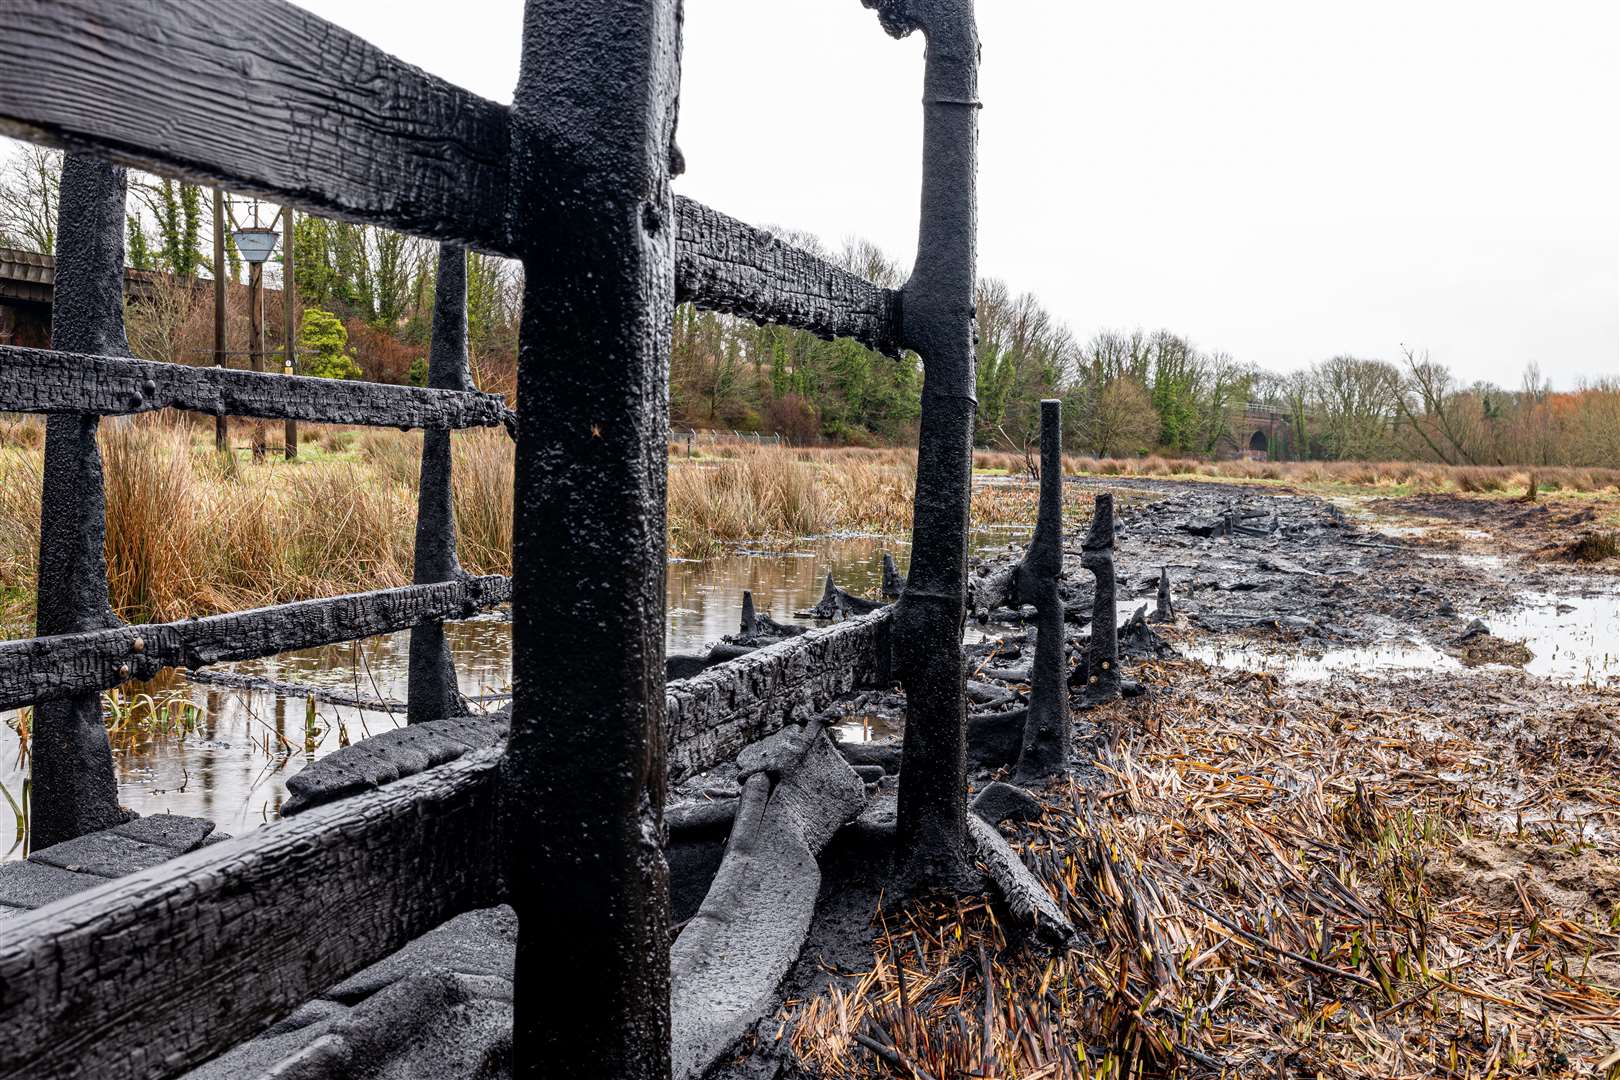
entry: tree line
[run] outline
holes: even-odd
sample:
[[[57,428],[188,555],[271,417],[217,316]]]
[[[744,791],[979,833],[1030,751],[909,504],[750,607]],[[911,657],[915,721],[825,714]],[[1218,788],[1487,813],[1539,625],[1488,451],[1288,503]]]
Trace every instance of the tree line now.
[[[1036,443],[1040,399],[1063,400],[1067,450],[1098,456],[1209,456],[1245,450],[1243,416],[1252,404],[1281,419],[1281,438],[1266,440],[1269,456],[1296,459],[1411,459],[1463,464],[1609,465],[1620,459],[1620,378],[1555,393],[1532,364],[1518,388],[1464,382],[1425,354],[1401,346],[1394,359],[1333,356],[1284,374],[1260,369],[1168,330],[1103,330],[1082,341],[1034,295],[988,277],[977,286],[978,444],[1018,450]],[[892,360],[846,339],[834,340],[682,305],[675,313],[669,391],[675,425],[779,433],[796,442],[887,446],[915,441],[923,378],[915,354]],[[301,371],[398,383],[425,381],[436,271],[436,245],[384,229],[299,214],[291,247],[298,288]],[[132,173],[125,251],[130,266],[164,273],[148,299],[129,307],[129,332],[135,351],[151,359],[196,363],[212,361],[212,296],[194,284],[213,275],[211,194],[195,185]],[[484,389],[513,395],[523,284],[520,264],[474,253],[468,259],[469,346],[476,380]],[[0,170],[0,245],[53,251],[60,153],[21,143]],[[812,235],[782,232],[783,239],[882,286],[898,287],[905,271],[874,245],[857,239],[833,250]],[[238,343],[247,338],[241,260],[226,238],[231,334]],[[270,266],[266,325],[280,327],[279,267]]]

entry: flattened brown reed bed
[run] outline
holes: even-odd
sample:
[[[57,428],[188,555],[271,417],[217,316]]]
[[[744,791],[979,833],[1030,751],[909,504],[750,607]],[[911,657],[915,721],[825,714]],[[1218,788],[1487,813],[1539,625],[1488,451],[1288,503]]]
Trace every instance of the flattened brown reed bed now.
[[[1524,494],[1533,477],[1540,491],[1584,493],[1620,492],[1620,468],[1497,466],[1457,466],[1420,462],[1310,461],[1298,462],[1236,460],[1225,461],[1167,458],[1153,454],[1139,458],[1095,458],[1065,455],[1065,473],[1105,476],[1271,481],[1308,486],[1403,489],[1411,493]],[[1025,468],[1022,454],[979,450],[974,456],[976,468],[1020,473]]]
[[[1594,764],[1620,749],[1598,715],[1620,703],[1616,690],[1527,713],[1504,754],[1498,688],[1486,687],[1472,704],[1488,704],[1436,735],[1431,722],[1450,690],[1422,703],[1325,689],[1295,698],[1270,675],[1219,672],[1191,662],[1146,665],[1152,697],[1108,707],[1103,722],[1113,736],[1100,789],[1061,785],[1043,792],[1044,818],[1012,829],[1011,842],[1081,931],[1073,948],[1052,956],[1015,943],[985,903],[924,901],[879,913],[872,965],[785,1009],[775,1032],[814,1075],[833,1077],[984,1077],[1108,1080],[1129,1077],[1614,1077],[1613,1032],[1620,1020],[1615,840],[1582,840],[1582,822],[1559,810],[1579,804],[1602,820],[1620,803],[1620,781]],[[1511,773],[1523,787],[1494,786]]]

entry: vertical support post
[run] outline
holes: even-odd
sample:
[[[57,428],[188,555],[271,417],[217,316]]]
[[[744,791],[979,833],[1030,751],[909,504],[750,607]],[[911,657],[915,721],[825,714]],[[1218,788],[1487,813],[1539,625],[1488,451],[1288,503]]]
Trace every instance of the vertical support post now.
[[[283,207],[283,286],[282,290],[284,351],[283,356],[283,373],[289,375],[296,373],[297,320],[296,315],[297,299],[294,248],[295,211],[288,205]],[[298,452],[298,429],[296,419],[289,418],[285,421],[284,436],[284,452],[287,460],[296,459]]]
[[[1036,530],[1026,554],[1018,567],[1016,583],[1020,600],[1032,600],[1037,610],[1037,638],[1031,676],[1032,690],[1016,777],[1023,784],[1060,774],[1069,764],[1072,737],[1066,686],[1064,610],[1057,583],[1062,570],[1062,500],[1061,401],[1044,399],[1041,403],[1041,468],[1039,505]]]
[[[665,767],[663,622],[666,548],[667,382],[674,310],[674,216],[670,179],[679,77],[680,0],[527,0],[521,74],[512,107],[512,209],[527,271],[518,374],[519,424],[515,475],[513,720],[504,773],[510,899],[519,916],[513,1029],[515,1077],[667,1079],[671,1070],[668,870],[662,850]],[[556,972],[568,972],[567,993],[556,994]]]
[[[97,443],[98,417],[60,414],[48,417],[42,495],[36,627],[40,636],[89,631],[116,626],[118,621],[110,609],[105,558],[105,508],[102,464]],[[127,356],[123,302],[126,171],[122,168],[71,153],[64,158],[60,192],[55,291],[52,319],[52,348],[71,352]],[[128,816],[118,805],[116,775],[98,693],[37,704],[33,731],[31,841],[35,850],[117,824]]]
[[[1082,564],[1096,578],[1090,643],[1087,652],[1087,684],[1082,696],[1085,704],[1097,704],[1117,699],[1121,695],[1118,652],[1116,581],[1113,555],[1115,530],[1112,493],[1104,493],[1096,495],[1094,513],[1090,529],[1082,547]]]
[[[250,340],[249,344],[251,369],[256,372],[262,371],[264,366],[263,345],[263,287],[262,262],[251,262],[249,270]],[[263,419],[256,419],[253,424],[252,435],[252,457],[255,462],[262,461],[266,455],[266,428]]]
[[[908,701],[898,805],[899,881],[914,890],[966,888],[972,880],[966,820],[965,667],[960,647],[966,609],[966,565],[976,393],[973,346],[976,240],[977,73],[979,48],[971,0],[862,0],[877,10],[884,29],[898,38],[920,28],[927,38],[924,96],[924,153],[918,254],[911,278],[903,288],[901,341],[922,356],[924,372],[911,564],[893,624],[894,661]]]
[[[223,191],[216,187],[213,191],[214,319],[214,365],[223,368],[226,358],[226,247]],[[229,452],[228,418],[222,410],[215,418],[215,450],[222,454]]]
[[[424,584],[452,580],[464,574],[457,559],[453,496],[451,431],[442,427],[424,430],[415,543],[413,584]],[[455,391],[473,389],[467,347],[467,319],[466,248],[456,244],[441,244],[439,252],[427,386]],[[420,723],[466,712],[441,620],[417,625],[411,630],[407,708],[408,723]]]

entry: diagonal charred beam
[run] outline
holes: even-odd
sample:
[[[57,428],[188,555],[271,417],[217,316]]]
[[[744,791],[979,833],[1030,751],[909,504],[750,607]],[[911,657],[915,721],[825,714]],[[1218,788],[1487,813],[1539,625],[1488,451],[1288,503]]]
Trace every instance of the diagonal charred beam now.
[[[178,1075],[275,1022],[318,993],[463,911],[497,902],[499,885],[497,779],[500,755],[491,749],[356,797],[194,852],[7,920],[0,964],[0,1080],[151,1080]],[[187,1021],[152,1025],[153,1014],[169,1010]],[[265,949],[274,950],[275,977],[264,977]]]
[[[163,363],[120,357],[0,345],[0,411],[58,414],[129,415],[169,408],[213,414],[385,427],[446,429],[501,425],[508,416],[503,397],[462,389],[438,389]]]
[[[356,36],[283,0],[242,0],[233,6],[229,33],[221,34],[218,5],[209,0],[14,0],[0,6],[0,132],[95,154],[102,158],[292,203],[299,209],[389,227],[431,238],[466,241],[488,250],[513,255],[506,225],[509,110],[410,66]]]
[[[900,355],[897,292],[877,286],[771,235],[687,198],[677,197],[677,300],[702,307],[806,330],[825,338],[848,337],[889,356]]]
[[[461,618],[511,599],[511,580],[500,575],[345,595],[172,623],[125,626],[0,643],[0,709],[99,692],[134,678],[149,678],[165,667],[196,668],[219,662],[250,659],[407,629],[424,621]]]

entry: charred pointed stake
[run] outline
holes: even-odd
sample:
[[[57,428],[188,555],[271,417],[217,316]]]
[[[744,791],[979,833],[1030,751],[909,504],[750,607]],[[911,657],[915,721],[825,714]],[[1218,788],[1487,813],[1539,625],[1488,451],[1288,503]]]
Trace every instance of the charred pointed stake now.
[[[759,626],[751,590],[744,590],[742,597],[742,608],[739,635],[745,638],[751,638],[757,636],[759,632]]]
[[[798,613],[806,617],[837,620],[856,615],[865,614],[886,606],[885,602],[870,600],[850,593],[838,586],[830,570],[826,577],[822,597],[814,607]]]
[[[60,414],[48,417],[45,445],[38,576],[37,631],[42,636],[100,630],[120,625],[109,604],[105,553],[105,508],[102,464],[97,441],[97,416]],[[126,169],[70,153],[64,160],[60,189],[56,282],[52,321],[52,348],[76,353],[122,355],[129,353],[123,318],[123,248]],[[122,823],[128,815],[118,806],[116,777],[99,694],[92,692],[37,704],[32,741],[32,844],[39,849]]]
[[[1093,574],[1096,580],[1094,596],[1092,632],[1087,655],[1088,678],[1083,697],[1088,704],[1096,704],[1117,699],[1120,695],[1120,679],[1118,665],[1116,585],[1113,555],[1114,541],[1114,519],[1112,493],[1096,495],[1094,515],[1090,531],[1082,546],[1082,565]]]
[[[883,554],[881,595],[884,599],[893,600],[900,598],[903,588],[903,581],[893,556],[886,550]]]
[[[1018,781],[1026,784],[1061,773],[1068,766],[1071,728],[1065,679],[1064,609],[1057,582],[1062,568],[1062,521],[1061,404],[1057,399],[1041,401],[1041,489],[1036,531],[1015,576],[1019,599],[1033,601],[1037,609],[1038,634],[1031,672],[1032,690],[1017,773]]]
[[[1158,585],[1157,605],[1153,614],[1148,621],[1156,623],[1173,623],[1175,619],[1167,568],[1162,567]]]

